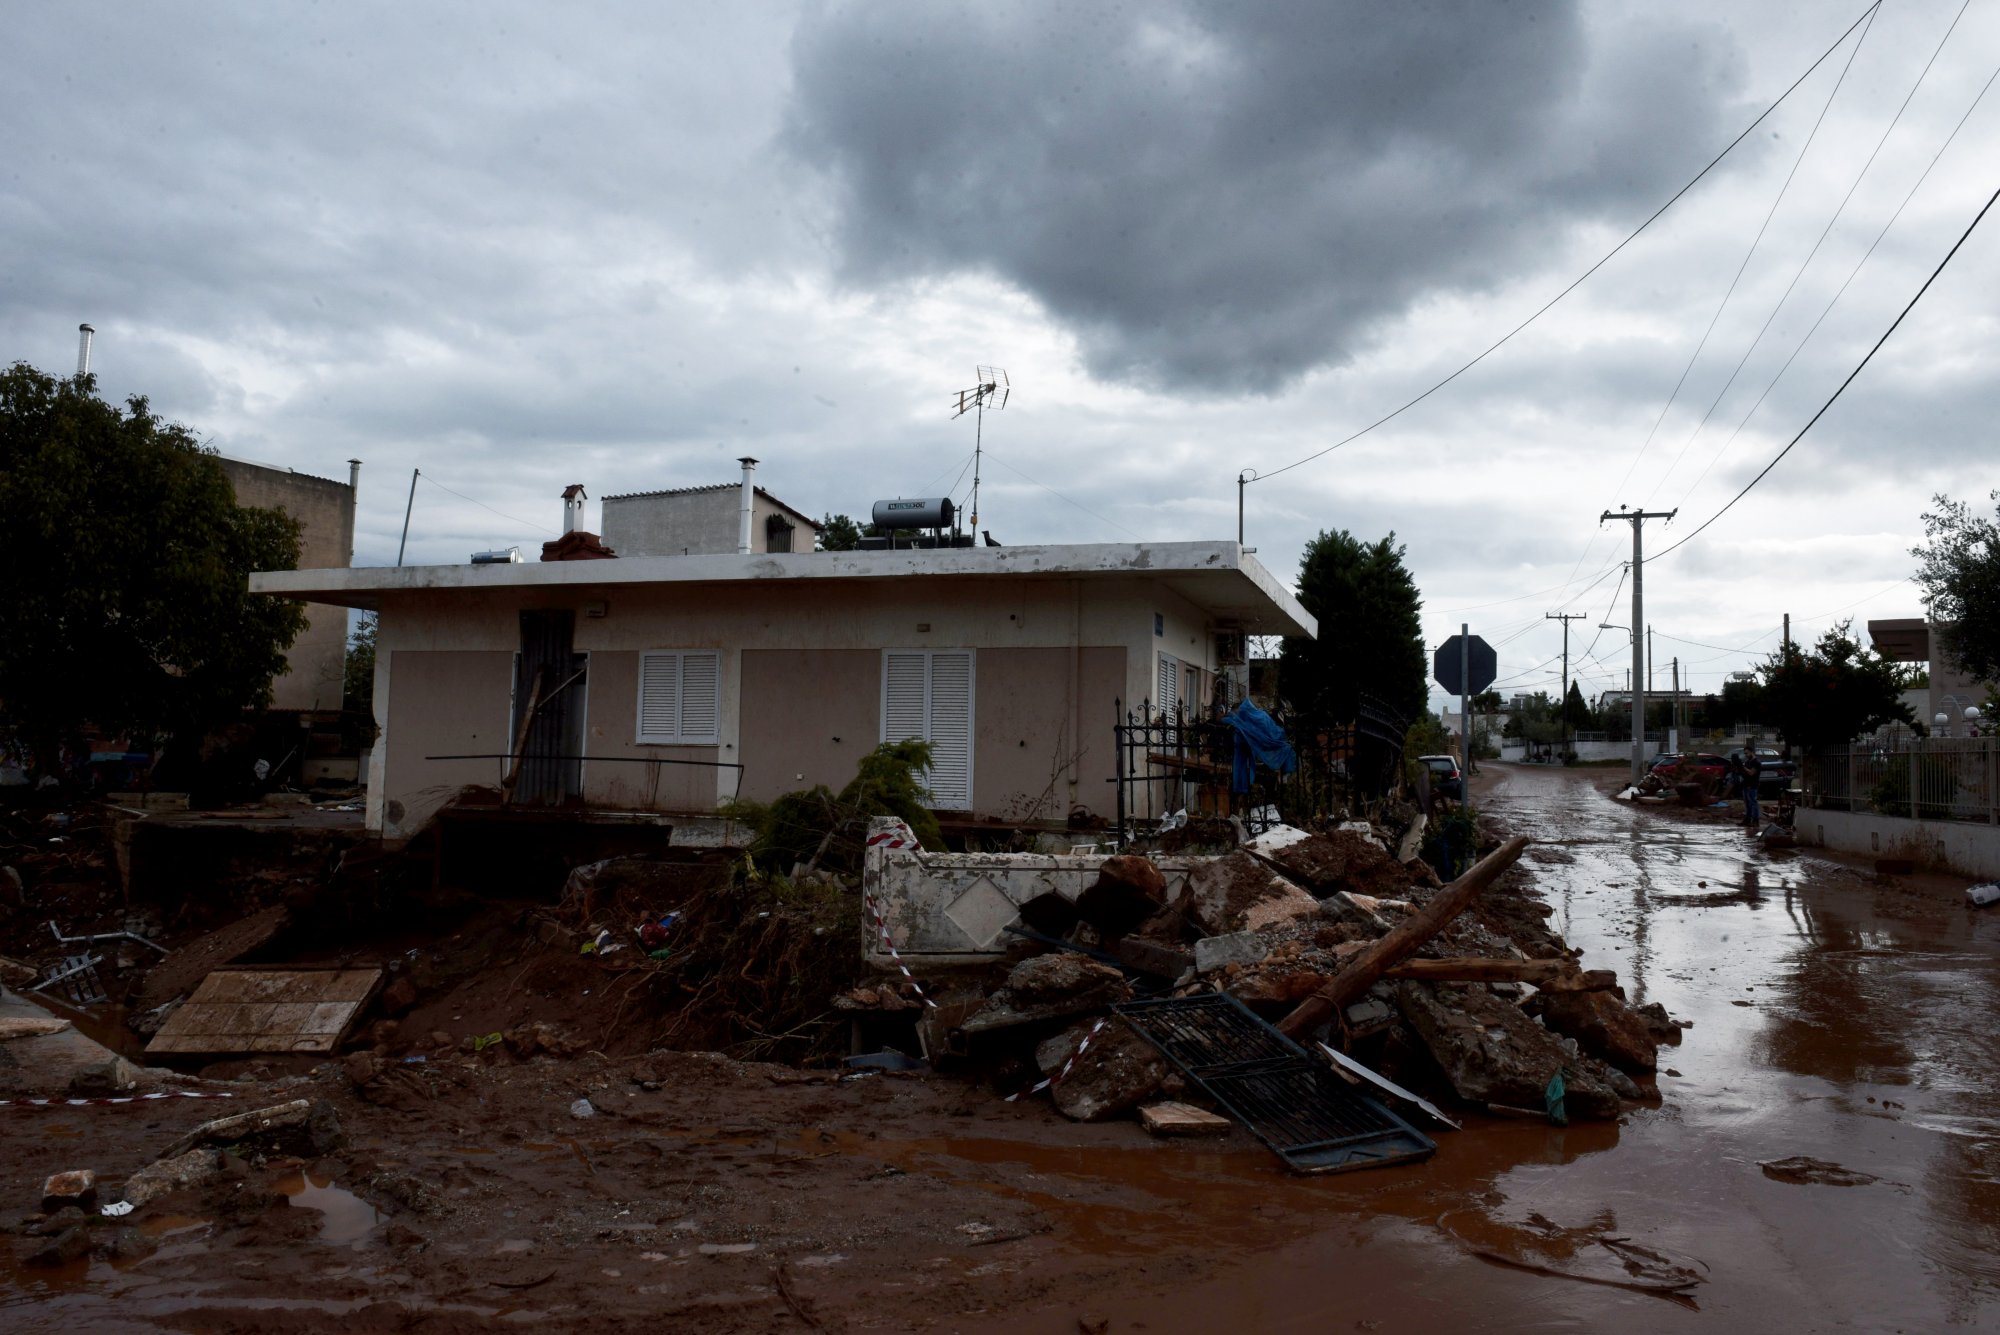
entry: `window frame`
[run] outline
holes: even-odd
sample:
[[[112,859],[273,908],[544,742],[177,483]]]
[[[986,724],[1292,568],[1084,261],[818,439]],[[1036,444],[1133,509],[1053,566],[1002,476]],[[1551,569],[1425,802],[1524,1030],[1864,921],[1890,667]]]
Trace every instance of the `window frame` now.
[[[634,745],[645,746],[720,746],[722,725],[722,676],[720,651],[711,649],[660,649],[640,651],[635,696]],[[649,664],[664,659],[674,660],[674,730],[669,733],[648,733],[645,729],[645,704]],[[713,697],[713,731],[706,734],[690,734],[687,730],[687,666],[691,660],[708,662],[712,667]]]

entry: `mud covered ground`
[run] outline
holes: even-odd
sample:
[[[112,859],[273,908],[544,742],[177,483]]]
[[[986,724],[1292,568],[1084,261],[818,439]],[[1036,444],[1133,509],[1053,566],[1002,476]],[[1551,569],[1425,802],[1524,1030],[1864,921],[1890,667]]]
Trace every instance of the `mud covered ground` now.
[[[38,1237],[0,1233],[8,1270],[0,1322],[6,1330],[461,1330],[524,1322],[558,1329],[1023,1331],[1985,1329],[2000,1321],[2000,1043],[1990,1019],[2000,995],[2000,918],[1964,910],[1961,881],[1884,877],[1805,853],[1769,853],[1720,819],[1613,803],[1607,776],[1490,765],[1478,798],[1488,815],[1536,840],[1519,871],[1553,907],[1552,925],[1595,966],[1616,967],[1634,1002],[1657,1000],[1696,1022],[1681,1048],[1663,1051],[1659,1106],[1569,1128],[1473,1115],[1429,1163],[1322,1179],[1292,1178],[1242,1131],[1213,1142],[1154,1142],[1133,1122],[1081,1125],[954,1078],[878,1075],[848,1080],[700,1055],[646,1053],[462,1066],[444,1053],[400,1066],[390,1104],[364,1102],[340,1065],[224,1085],[234,1100],[0,1111],[0,1226],[22,1219],[49,1171],[89,1165],[114,1184],[216,1110],[320,1096],[336,1106],[349,1143],[313,1163],[243,1161],[220,1183],[146,1206],[119,1256],[28,1268]],[[1646,1291],[1650,1278],[1691,1269],[1705,1280],[1680,1299]]]

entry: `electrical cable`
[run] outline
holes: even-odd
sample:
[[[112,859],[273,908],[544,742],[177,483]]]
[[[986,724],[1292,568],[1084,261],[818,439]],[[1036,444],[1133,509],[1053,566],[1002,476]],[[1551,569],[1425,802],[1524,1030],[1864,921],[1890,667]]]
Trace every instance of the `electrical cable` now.
[[[1841,396],[1887,341],[1934,283],[2000,197],[2000,189],[1996,189],[1957,241],[1894,320],[1857,365],[1799,431],[1739,492],[1694,530],[1650,559],[1658,560],[1685,546],[1725,514],[1780,463]]]
[[[538,524],[505,514],[482,502],[446,486],[429,475],[420,474],[421,479],[454,496],[477,506],[501,518],[506,519],[513,523],[544,532],[555,533],[554,529],[542,524]]]
[[[1439,610],[1441,615],[1455,615],[1466,612],[1500,606],[1561,592],[1582,581],[1578,579],[1572,579],[1564,583],[1544,589],[1488,603],[1464,606]],[[1618,562],[1604,568],[1590,578],[1590,584],[1571,597],[1570,601],[1581,597],[1613,571],[1622,568],[1625,562]]]
[[[1675,508],[1680,508],[1723,456],[1799,356],[1912,200],[1952,142],[2000,75],[2000,66],[1996,68],[1964,113],[1860,259],[1767,386],[1681,497]]]
[[[1399,407],[1335,443],[1273,471],[1252,476],[1248,481],[1264,481],[1313,461],[1372,432],[1412,408],[1484,360],[1586,281],[1634,240],[1705,177],[1844,43],[1850,34],[1877,11],[1882,0],[1875,0],[1787,89],[1689,181],[1620,242],[1552,298],[1483,351]]]
[[[1971,1],[1965,0],[1844,196],[1770,312],[1695,428],[1646,498],[1641,508],[1651,503],[1683,460],[1739,377],[1849,204],[1923,84]],[[1856,47],[1856,54],[1868,35],[1865,31]]]
[[[1805,160],[1854,62],[1872,29],[1874,11],[1868,16],[1867,27],[1863,29],[1802,146],[1704,332],[1690,356],[1660,413],[1629,464],[1627,471],[1613,490],[1614,495],[1624,489],[1674,404],[1739,286],[1742,278],[1768,231],[1769,227]]]

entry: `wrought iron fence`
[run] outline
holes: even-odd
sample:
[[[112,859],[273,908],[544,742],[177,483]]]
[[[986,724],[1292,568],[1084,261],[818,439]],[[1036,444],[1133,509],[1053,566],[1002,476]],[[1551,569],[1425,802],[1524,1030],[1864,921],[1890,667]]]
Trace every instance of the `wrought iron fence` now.
[[[1825,750],[1808,756],[1801,772],[1802,801],[1825,809],[1880,813],[1929,820],[1950,820],[2000,824],[2000,746],[1994,737],[1940,739],[1896,736],[1880,744],[1858,744]]]
[[[1177,814],[1238,817],[1254,835],[1275,822],[1302,825],[1363,800],[1387,795],[1399,782],[1406,721],[1394,709],[1364,698],[1353,721],[1323,730],[1299,730],[1277,715],[1298,760],[1293,774],[1283,775],[1252,763],[1248,788],[1239,789],[1236,779],[1238,737],[1219,706],[1193,715],[1180,705],[1166,712],[1143,700],[1135,711],[1120,704],[1114,725],[1117,798],[1117,830],[1123,835],[1151,829]]]

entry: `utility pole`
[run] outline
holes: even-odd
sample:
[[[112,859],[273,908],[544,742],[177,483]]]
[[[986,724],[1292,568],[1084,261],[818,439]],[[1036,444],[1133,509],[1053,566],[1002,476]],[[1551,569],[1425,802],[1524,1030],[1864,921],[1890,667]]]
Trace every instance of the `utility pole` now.
[[[1679,735],[1681,724],[1681,694],[1678,670],[1678,660],[1677,656],[1672,659],[1672,677],[1671,734],[1669,741],[1670,749],[1679,750]]]
[[[1783,655],[1788,656],[1791,642],[1790,629],[1790,615],[1787,611],[1783,616],[1782,651]]]
[[[1647,624],[1646,631],[1646,681],[1648,693],[1654,689],[1653,666],[1653,628]]]
[[[1563,638],[1562,659],[1563,663],[1559,718],[1563,724],[1562,731],[1565,757],[1571,749],[1569,723],[1567,716],[1567,695],[1569,687],[1568,671],[1569,651],[1568,622],[1585,618],[1585,614],[1545,614],[1545,619],[1555,619],[1562,622]]]
[[[1643,614],[1643,555],[1642,530],[1644,520],[1655,518],[1670,520],[1677,514],[1677,509],[1666,512],[1627,511],[1603,512],[1599,524],[1613,519],[1631,522],[1633,550],[1631,566],[1632,590],[1632,748],[1631,782],[1636,786],[1644,774],[1646,667],[1645,658],[1646,644],[1639,631],[1646,626]]]
[[[412,480],[410,486],[409,496],[406,502],[406,512],[396,564],[399,568],[403,563],[409,525],[414,499],[414,494],[420,470],[413,467]]]
[[[1462,799],[1469,800],[1473,758],[1470,713],[1469,623],[1462,623],[1460,640],[1461,648],[1460,678],[1462,691],[1461,706],[1462,748],[1464,759],[1461,795]]]

